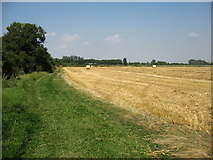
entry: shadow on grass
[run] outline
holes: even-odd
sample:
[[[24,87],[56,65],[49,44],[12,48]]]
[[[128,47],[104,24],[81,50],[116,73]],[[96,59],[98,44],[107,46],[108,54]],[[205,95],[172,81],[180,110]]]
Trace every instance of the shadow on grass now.
[[[2,127],[3,127],[2,134],[3,143],[2,148],[3,153],[2,156],[4,158],[18,158],[22,157],[30,144],[31,143],[33,143],[33,138],[36,133],[41,127],[41,122],[39,116],[29,111],[27,106],[19,105],[14,105],[10,106],[3,106],[3,110]]]

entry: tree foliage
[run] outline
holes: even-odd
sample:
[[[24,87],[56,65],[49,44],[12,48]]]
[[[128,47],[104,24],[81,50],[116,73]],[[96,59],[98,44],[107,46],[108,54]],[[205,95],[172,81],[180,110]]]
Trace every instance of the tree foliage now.
[[[75,55],[71,56],[63,56],[62,61],[62,63],[66,63],[77,62],[79,64],[83,64],[84,62],[84,58],[83,58],[79,56],[73,56]]]
[[[163,61],[158,61],[154,64],[159,65],[168,65],[170,63]]]
[[[118,59],[105,59],[101,60],[91,59],[85,59],[84,62],[85,64],[89,64],[102,65],[121,65],[122,64],[122,60]]]
[[[154,58],[151,62],[152,65],[155,65],[156,64],[156,60]]]
[[[187,62],[191,65],[208,65],[209,63],[204,60],[197,60],[191,59]]]
[[[127,58],[124,58],[123,61],[123,63],[126,67],[127,65]]]
[[[197,60],[191,59],[187,62],[189,63],[182,63],[174,62],[176,63],[171,63],[164,61],[157,61],[154,59],[150,62],[146,62],[148,63],[142,62],[130,62],[127,64],[134,66],[140,66],[144,65],[148,66],[153,65],[211,65],[212,63],[207,62],[204,60]]]
[[[47,48],[44,47],[43,44],[45,40],[45,35],[46,33],[41,26],[36,26],[35,24],[25,23],[14,22],[9,26],[7,28],[8,32],[2,37],[3,49],[2,59],[3,63],[3,76],[7,76],[5,77],[9,78],[12,76],[16,76],[20,73],[30,73],[36,71],[42,71],[53,72],[55,68],[54,65],[53,59],[49,53],[47,52]]]
[[[111,59],[107,60],[107,59],[102,60],[90,59],[85,59],[79,56],[63,56],[63,58],[61,59],[55,58],[55,62],[57,65],[68,66],[85,66],[86,64],[101,65],[120,65],[122,64],[122,60],[118,59]]]

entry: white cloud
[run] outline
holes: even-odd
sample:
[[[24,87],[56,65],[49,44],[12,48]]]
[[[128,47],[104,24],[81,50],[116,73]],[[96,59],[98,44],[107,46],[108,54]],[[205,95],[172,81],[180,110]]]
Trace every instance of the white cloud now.
[[[83,44],[83,46],[90,46],[92,43],[89,41],[84,41]]]
[[[80,37],[78,34],[75,34],[71,35],[68,34],[64,35],[61,39],[61,40],[66,42],[71,41],[77,40],[81,38]]]
[[[119,42],[124,41],[122,40],[124,39],[120,38],[119,34],[115,34],[114,36],[109,36],[105,38],[105,40],[113,42]]]
[[[190,37],[198,37],[199,36],[198,33],[193,32],[189,32],[187,35]]]
[[[48,32],[46,36],[55,36],[57,34],[54,32],[49,32],[49,34]]]

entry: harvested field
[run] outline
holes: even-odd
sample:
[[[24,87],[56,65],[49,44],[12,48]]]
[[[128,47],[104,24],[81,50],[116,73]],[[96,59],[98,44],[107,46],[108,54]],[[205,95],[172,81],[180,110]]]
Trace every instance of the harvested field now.
[[[78,87],[87,91],[94,95],[99,97],[105,100],[119,105],[125,108],[130,107],[133,112],[143,112],[159,118],[170,123],[176,124],[187,127],[191,129],[203,131],[210,133],[211,125],[211,67],[159,67],[155,68],[147,67],[92,67],[89,71],[84,67],[64,67],[64,77],[68,82],[73,84]]]

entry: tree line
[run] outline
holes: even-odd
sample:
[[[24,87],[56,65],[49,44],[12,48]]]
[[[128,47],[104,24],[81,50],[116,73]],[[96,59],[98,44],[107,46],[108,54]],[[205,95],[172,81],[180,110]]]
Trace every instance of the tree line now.
[[[86,64],[99,65],[121,65],[125,63],[125,57],[123,61],[120,59],[106,59],[102,60],[92,59],[84,59],[83,57],[77,56],[64,56],[60,59],[59,58],[55,58],[55,61],[54,59],[56,65],[58,66],[62,65],[63,66],[85,66]]]
[[[77,56],[63,56],[61,59],[55,58],[55,64],[58,66],[85,66],[86,64],[90,64],[98,66],[103,65],[123,65],[128,66],[126,65],[135,66],[148,65],[146,66],[155,65],[211,65],[212,63],[207,62],[204,60],[197,60],[191,59],[187,62],[189,63],[171,63],[164,61],[157,61],[154,59],[150,62],[127,62],[127,58],[119,59],[100,60],[92,59],[84,59],[83,57]]]
[[[150,62],[129,62],[128,65],[138,66],[145,65],[212,65],[213,63],[206,62],[205,60],[199,60],[191,59],[187,62],[189,63],[176,63],[178,62],[174,63],[170,63],[165,61],[157,61],[154,59]]]

